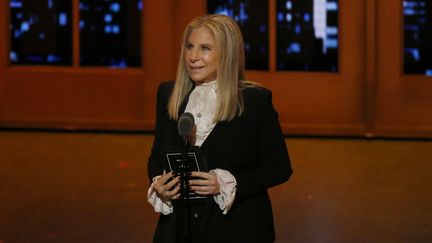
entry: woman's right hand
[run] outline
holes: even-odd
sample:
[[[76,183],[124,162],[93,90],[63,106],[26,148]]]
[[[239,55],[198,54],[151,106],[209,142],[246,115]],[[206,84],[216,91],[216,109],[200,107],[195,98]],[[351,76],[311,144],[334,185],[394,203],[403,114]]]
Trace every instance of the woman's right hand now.
[[[154,188],[158,196],[162,201],[167,202],[172,201],[170,200],[178,199],[180,196],[180,179],[179,175],[173,178],[174,175],[173,172],[165,173],[165,172],[155,181],[154,186]],[[172,178],[171,182],[169,179]]]

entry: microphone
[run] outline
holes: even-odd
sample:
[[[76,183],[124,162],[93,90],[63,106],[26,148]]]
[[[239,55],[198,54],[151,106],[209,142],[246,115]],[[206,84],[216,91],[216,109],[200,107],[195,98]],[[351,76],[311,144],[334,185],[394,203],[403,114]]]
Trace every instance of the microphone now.
[[[180,136],[186,136],[190,135],[194,126],[194,118],[192,114],[188,112],[184,112],[180,117],[178,123],[178,131]]]

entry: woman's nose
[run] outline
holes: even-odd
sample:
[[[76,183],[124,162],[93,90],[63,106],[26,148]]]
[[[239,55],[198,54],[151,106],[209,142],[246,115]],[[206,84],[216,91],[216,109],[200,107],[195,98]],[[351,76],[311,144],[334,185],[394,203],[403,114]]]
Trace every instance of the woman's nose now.
[[[193,62],[198,61],[199,59],[199,53],[195,50],[191,50],[190,56],[190,60]]]

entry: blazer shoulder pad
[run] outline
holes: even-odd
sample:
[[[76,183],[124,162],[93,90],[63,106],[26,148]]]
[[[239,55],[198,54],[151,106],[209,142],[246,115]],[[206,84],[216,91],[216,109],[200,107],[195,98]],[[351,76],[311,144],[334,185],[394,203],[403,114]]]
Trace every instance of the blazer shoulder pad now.
[[[245,102],[256,104],[256,105],[265,103],[271,101],[272,97],[272,91],[264,87],[256,86],[252,87],[248,87],[244,89],[243,89],[242,93],[245,100]]]
[[[171,93],[173,89],[174,85],[174,81],[167,81],[160,83],[160,84],[158,88],[158,96],[161,95],[167,95]]]

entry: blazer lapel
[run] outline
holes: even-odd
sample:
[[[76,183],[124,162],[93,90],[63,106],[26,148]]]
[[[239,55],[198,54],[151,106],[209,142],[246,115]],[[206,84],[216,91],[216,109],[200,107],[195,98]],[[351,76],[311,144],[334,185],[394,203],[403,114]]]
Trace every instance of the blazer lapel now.
[[[211,142],[214,138],[215,134],[217,134],[217,130],[219,129],[219,122],[217,122],[212,130],[208,135],[201,145],[200,147],[201,149],[205,149],[206,146],[207,148],[207,144],[211,143]]]

